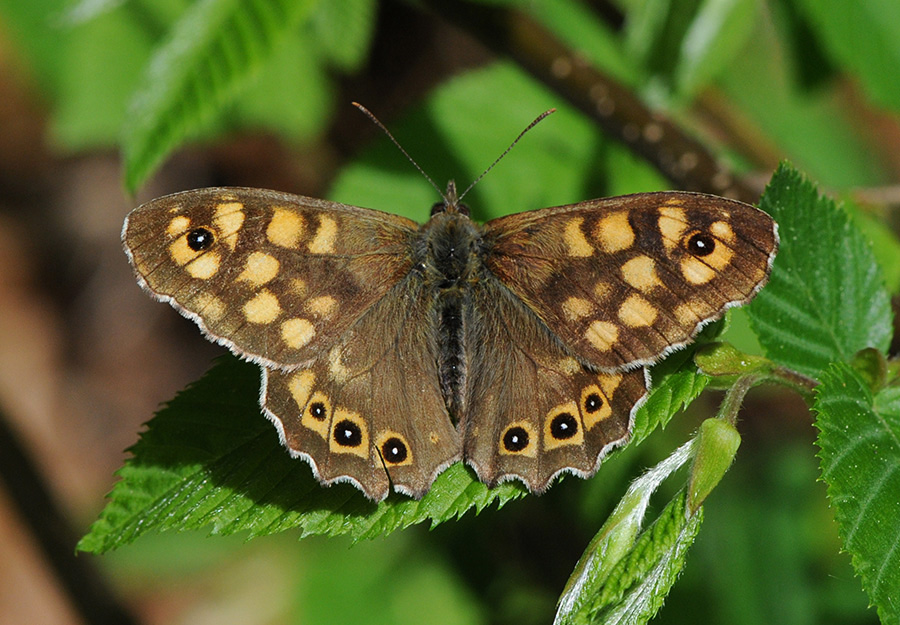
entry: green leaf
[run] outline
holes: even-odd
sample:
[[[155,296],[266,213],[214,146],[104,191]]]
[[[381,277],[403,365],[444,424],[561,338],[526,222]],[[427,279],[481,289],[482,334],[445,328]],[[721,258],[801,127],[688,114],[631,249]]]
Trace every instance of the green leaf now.
[[[846,364],[836,362],[823,373],[814,407],[818,414],[816,425],[820,432],[817,440],[823,480],[828,484],[828,496],[833,506],[844,546],[851,554],[853,567],[862,579],[862,584],[883,623],[900,623],[900,606],[896,600],[900,595],[900,388],[892,386],[873,396],[864,380]]]
[[[892,335],[892,318],[889,297],[870,246],[846,214],[829,199],[818,195],[814,186],[789,166],[782,164],[775,173],[759,205],[778,222],[781,243],[769,283],[747,308],[751,323],[767,355],[780,364],[815,378],[833,361],[847,361],[859,350],[872,346],[885,352]]]
[[[893,0],[802,0],[798,4],[805,11],[810,23],[833,57],[848,70],[858,76],[866,90],[876,103],[900,112],[900,3]]]
[[[224,105],[234,97],[263,62],[268,59],[287,33],[315,6],[314,0],[200,0],[189,8],[173,28],[167,40],[155,53],[142,80],[142,87],[133,100],[123,139],[126,187],[133,191],[180,141],[209,125]]]
[[[710,381],[710,377],[698,372],[691,359],[693,348],[674,353],[651,370],[652,389],[644,404],[636,412],[631,444],[638,444],[642,441],[658,427],[665,427],[674,416],[698,397]]]
[[[245,530],[250,538],[299,527],[303,534],[348,535],[355,539],[369,538],[429,520],[432,525],[460,516],[472,508],[478,512],[494,502],[500,505],[525,495],[524,486],[510,482],[489,490],[462,464],[453,465],[438,477],[427,496],[418,501],[396,494],[377,504],[368,500],[355,488],[344,483],[323,489],[304,462],[292,459],[280,444],[274,427],[262,416],[257,400],[259,393],[259,367],[229,356],[222,359],[206,376],[182,392],[153,418],[123,467],[106,507],[78,546],[82,551],[102,552],[127,544],[146,532],[209,527],[212,534],[230,534]]]
[[[352,71],[360,68],[366,57],[374,32],[376,3],[372,0],[343,0],[339,2],[330,1],[319,3],[310,20],[310,27],[319,52],[324,54],[334,65],[345,71]]]
[[[760,4],[755,0],[704,0],[700,5],[684,36],[679,49],[680,54],[674,77],[677,90],[682,97],[691,97],[719,72],[730,66],[733,58],[752,34]]]
[[[683,489],[665,508],[651,526],[638,537],[632,549],[613,566],[606,575],[599,576],[602,584],[594,577],[605,564],[606,554],[602,551],[606,546],[601,540],[592,543],[584,568],[577,572],[579,577],[569,582],[569,593],[563,596],[554,625],[591,623],[618,624],[644,624],[657,613],[669,591],[683,568],[687,551],[697,535],[702,519],[702,508],[692,515],[685,514],[685,494]]]

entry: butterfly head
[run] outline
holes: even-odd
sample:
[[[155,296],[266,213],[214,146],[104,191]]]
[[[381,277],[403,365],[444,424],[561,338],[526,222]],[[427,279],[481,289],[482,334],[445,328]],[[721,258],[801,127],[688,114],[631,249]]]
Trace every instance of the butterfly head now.
[[[454,214],[459,214],[467,217],[471,214],[468,206],[460,203],[460,199],[457,192],[455,182],[452,180],[448,182],[447,190],[443,195],[443,201],[433,204],[431,211],[431,216],[441,213]]]

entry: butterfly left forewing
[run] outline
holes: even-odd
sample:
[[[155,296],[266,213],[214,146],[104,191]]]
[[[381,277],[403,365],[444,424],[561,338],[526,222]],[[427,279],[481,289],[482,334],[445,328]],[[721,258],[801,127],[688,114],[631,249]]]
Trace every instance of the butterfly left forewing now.
[[[485,227],[486,267],[529,306],[565,344],[587,362],[608,370],[650,364],[691,339],[702,325],[721,316],[728,307],[745,303],[765,284],[777,246],[777,226],[769,216],[752,206],[718,197],[692,193],[672,192],[638,194],[516,214],[489,222]]]
[[[170,303],[182,314],[195,321],[210,338],[224,344],[239,355],[270,366],[290,368],[314,358],[326,350],[363,313],[409,272],[412,262],[408,244],[417,224],[401,217],[322,200],[257,189],[211,188],[168,195],[145,204],[131,212],[123,229],[123,243],[142,285],[156,298]]]
[[[610,450],[628,441],[635,410],[646,394],[646,381],[643,369],[614,373],[601,372],[580,362],[517,297],[492,277],[488,276],[473,287],[472,299],[464,314],[464,327],[468,328],[466,346],[469,373],[466,381],[461,428],[464,434],[464,456],[481,480],[491,485],[511,479],[522,481],[532,492],[542,493],[558,473],[571,472],[587,477],[596,471],[602,459]]]

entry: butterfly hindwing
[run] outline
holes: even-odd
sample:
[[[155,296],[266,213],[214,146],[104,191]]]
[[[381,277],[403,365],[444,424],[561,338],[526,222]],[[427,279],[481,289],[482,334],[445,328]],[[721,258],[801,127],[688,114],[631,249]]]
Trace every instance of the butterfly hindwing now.
[[[408,273],[411,266],[410,239],[418,225],[401,217],[321,200],[256,189],[212,188],[169,195],[143,205],[130,214],[123,229],[124,247],[144,286],[154,297],[169,302],[183,314],[196,322],[206,334],[241,355],[273,367],[288,368],[317,357],[350,327],[358,317]]]
[[[719,318],[727,307],[745,303],[765,284],[777,246],[777,227],[768,215],[749,205],[709,195],[673,192],[638,194],[516,214],[491,221],[485,226],[486,266],[546,323],[564,344],[587,361],[607,370],[652,363],[690,340],[704,323]]]
[[[533,492],[543,492],[557,473],[568,471],[587,477],[596,471],[602,458],[613,448],[626,443],[630,434],[634,412],[647,392],[644,369],[615,373],[603,373],[576,359],[534,314],[494,278],[488,277],[475,288],[464,322],[469,327],[467,348],[469,374],[466,385],[463,424],[465,458],[482,480],[491,485],[510,479],[519,479]]]
[[[425,290],[419,275],[412,273],[369,310],[324,355],[307,367],[288,372],[266,369],[263,400],[267,414],[277,425],[283,441],[293,454],[307,458],[321,482],[352,481],[371,499],[382,500],[391,487],[417,498],[425,494],[439,472],[462,456],[460,439],[448,413],[440,388],[437,366],[437,318],[432,314],[434,294]]]

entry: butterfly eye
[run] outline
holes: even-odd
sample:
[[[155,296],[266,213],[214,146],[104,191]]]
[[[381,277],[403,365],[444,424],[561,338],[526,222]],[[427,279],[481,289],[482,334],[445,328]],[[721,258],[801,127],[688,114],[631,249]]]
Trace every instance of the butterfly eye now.
[[[584,403],[583,407],[585,411],[590,414],[593,414],[603,406],[603,401],[599,394],[595,393],[591,393],[584,399]]]
[[[325,419],[327,415],[327,410],[325,405],[321,402],[315,402],[310,405],[310,415],[315,419],[321,421]]]
[[[347,419],[344,419],[335,425],[333,433],[334,439],[337,444],[346,447],[358,447],[362,442],[362,431],[357,424]]]
[[[382,455],[385,461],[390,464],[399,464],[405,461],[408,456],[408,452],[406,444],[397,437],[391,437],[382,444],[381,449]]]
[[[692,235],[687,242],[687,250],[693,255],[699,257],[704,257],[712,254],[715,250],[715,239],[707,233],[699,232]]]
[[[190,249],[197,252],[207,249],[211,246],[214,241],[213,233],[209,230],[203,227],[199,227],[191,230],[187,235],[187,243]]]
[[[519,426],[515,426],[508,429],[503,437],[503,444],[505,449],[510,452],[518,452],[524,450],[529,445],[529,436],[526,430]]]
[[[577,420],[571,413],[563,412],[554,417],[550,425],[550,430],[552,437],[558,440],[563,440],[571,438],[577,434],[578,430],[578,424]]]

